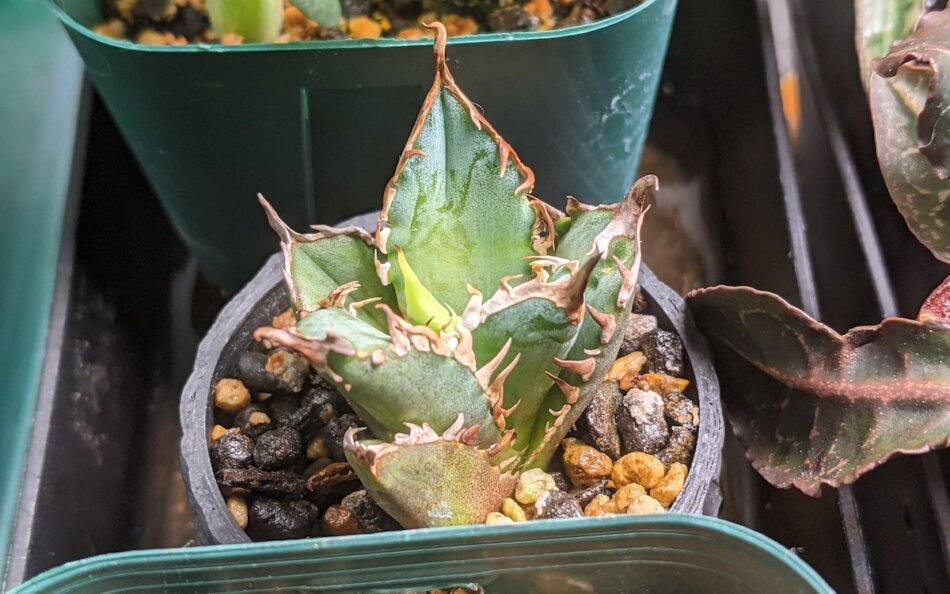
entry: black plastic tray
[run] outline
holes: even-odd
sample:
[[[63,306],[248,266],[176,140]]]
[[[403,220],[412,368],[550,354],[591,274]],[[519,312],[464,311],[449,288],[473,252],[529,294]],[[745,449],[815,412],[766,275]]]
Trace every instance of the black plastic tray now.
[[[179,432],[176,416],[180,388],[191,366],[197,337],[205,330],[225,299],[199,278],[101,104],[96,101],[92,110],[84,180],[74,245],[64,248],[53,323],[63,325],[62,341],[51,341],[6,578],[7,589],[42,571],[72,560],[112,551],[185,546],[193,535],[177,459]],[[766,3],[743,0],[681,2],[650,139],[651,146],[670,156],[703,197],[691,213],[712,251],[705,281],[750,285],[777,292],[813,311],[829,290],[808,253],[832,251],[821,236],[805,232],[812,203],[799,187],[793,148],[782,116],[776,61]],[[774,490],[757,476],[734,443],[727,447],[724,515],[769,535],[797,551],[840,592],[855,590],[848,544],[854,533],[842,529],[842,515],[833,492],[815,500],[795,492]],[[856,234],[846,207],[835,210],[847,232]]]

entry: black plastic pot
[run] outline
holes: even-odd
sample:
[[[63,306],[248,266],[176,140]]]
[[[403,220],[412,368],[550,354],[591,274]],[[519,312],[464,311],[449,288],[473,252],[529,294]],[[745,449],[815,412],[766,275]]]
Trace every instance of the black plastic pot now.
[[[275,253],[249,283],[221,312],[199,347],[193,372],[183,390],[180,411],[182,429],[181,460],[183,474],[193,511],[197,541],[202,544],[220,544],[250,542],[249,538],[231,517],[215,480],[209,456],[209,436],[213,421],[212,387],[236,367],[237,358],[249,347],[255,329],[268,323],[289,305],[282,269],[283,255]],[[695,454],[684,490],[671,507],[672,512],[716,515],[722,501],[719,480],[724,429],[720,405],[719,386],[705,342],[696,329],[682,299],[643,266],[640,273],[640,284],[649,304],[647,312],[657,317],[660,327],[675,331],[682,339],[689,363],[687,375],[695,388],[701,419]],[[357,225],[368,229],[375,224],[376,214],[368,214],[350,220],[340,225]]]

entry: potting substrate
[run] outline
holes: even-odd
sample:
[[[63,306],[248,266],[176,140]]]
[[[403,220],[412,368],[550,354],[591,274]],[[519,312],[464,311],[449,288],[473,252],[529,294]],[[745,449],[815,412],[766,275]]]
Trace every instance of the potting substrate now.
[[[361,423],[336,388],[316,377],[305,357],[281,347],[267,350],[256,342],[238,358],[237,368],[213,386],[216,422],[211,431],[210,453],[218,482],[234,520],[255,540],[263,540],[370,533],[399,529],[399,525],[383,511],[363,489],[342,451],[345,432]],[[624,513],[636,514],[663,513],[668,510],[685,484],[700,422],[699,408],[685,394],[690,382],[684,378],[683,346],[676,334],[658,328],[655,316],[636,314],[627,326],[619,357],[584,416],[584,428],[574,431],[562,447],[559,464],[551,474],[539,469],[522,473],[512,497],[486,519],[489,524],[522,522],[528,519],[564,518]],[[272,323],[279,328],[292,313],[288,310]]]
[[[22,592],[207,591],[333,590],[338,591],[559,591],[571,587],[608,592],[620,582],[667,591],[831,591],[799,558],[813,566],[839,592],[943,591],[948,581],[945,519],[940,494],[948,466],[946,452],[892,460],[854,486],[814,499],[767,486],[748,466],[734,443],[726,443],[722,515],[776,538],[782,545],[685,515],[588,517],[500,526],[423,530],[407,541],[404,531],[258,544],[180,548],[196,536],[178,470],[177,396],[194,358],[194,348],[223,302],[218,291],[196,273],[101,100],[92,100],[89,144],[77,147],[87,166],[73,173],[75,220],[67,218],[51,327],[63,327],[62,338],[47,346],[47,375],[38,394],[37,415],[5,575],[6,588],[33,577]],[[646,231],[645,260],[679,292],[720,281],[766,287],[811,307],[820,304],[838,325],[878,315],[867,294],[908,307],[920,301],[914,275],[925,261],[871,178],[861,178],[868,194],[842,191],[839,178],[848,180],[847,150],[819,164],[844,104],[823,113],[820,127],[814,105],[842,91],[820,83],[836,63],[825,50],[804,82],[803,125],[790,140],[779,87],[780,61],[776,59],[768,2],[751,11],[747,2],[687,3],[680,7],[644,161],[650,173],[669,168],[653,230]],[[351,528],[376,517],[361,495],[327,502]],[[869,203],[887,263],[869,257],[860,240],[876,232],[854,207]],[[300,439],[303,453],[320,454],[324,441]],[[901,280],[896,286],[878,282],[882,267]],[[209,439],[216,419],[207,418],[204,450],[210,467]],[[268,403],[254,398],[265,390],[248,389],[252,406]],[[286,296],[265,321],[269,322],[286,307]],[[804,2],[805,15],[827,14]],[[63,485],[69,485],[70,505],[63,505]],[[235,422],[231,414],[219,414],[223,426]],[[830,242],[826,229],[837,229],[838,242]],[[140,201],[142,212],[127,208],[130,200]],[[226,505],[222,517],[236,526]],[[116,551],[130,552],[79,560]]]
[[[345,0],[340,3],[342,15],[338,23],[324,26],[310,19],[290,2],[284,2],[280,34],[276,41],[282,43],[313,40],[344,39],[370,39],[386,37],[409,40],[435,37],[424,25],[441,21],[451,36],[468,35],[484,32],[541,31],[592,23],[601,18],[618,14],[639,4],[643,0],[532,0],[525,2],[482,0]],[[183,45],[189,43],[207,43],[240,44],[245,41],[241,35],[231,32],[221,36],[211,27],[205,0],[106,0],[104,13],[110,18],[94,27],[95,32],[108,37],[131,40],[144,45]]]

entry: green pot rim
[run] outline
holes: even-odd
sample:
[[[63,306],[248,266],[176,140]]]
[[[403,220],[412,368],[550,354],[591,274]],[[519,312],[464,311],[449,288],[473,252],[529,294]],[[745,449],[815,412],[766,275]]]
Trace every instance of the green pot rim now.
[[[279,51],[285,52],[304,51],[322,51],[354,49],[431,46],[432,39],[403,40],[392,38],[301,41],[288,43],[260,43],[236,45],[227,45],[199,43],[180,46],[153,46],[138,44],[128,40],[115,39],[100,35],[74,19],[62,5],[70,0],[47,0],[48,4],[68,28],[96,42],[122,50],[149,53],[218,53],[222,54]],[[676,0],[644,0],[641,4],[624,12],[587,24],[545,31],[534,31],[483,33],[449,38],[448,43],[452,45],[462,45],[498,42],[520,42],[575,37],[610,27],[618,23],[634,18],[653,4],[664,1],[675,7]]]
[[[746,527],[713,517],[682,514],[651,516],[609,516],[554,520],[537,520],[525,525],[490,526],[482,525],[424,529],[374,534],[226,545],[216,545],[174,549],[133,551],[108,554],[72,562],[46,571],[21,585],[12,594],[55,591],[57,587],[109,575],[134,573],[155,560],[172,567],[204,565],[210,568],[216,567],[253,564],[266,573],[268,564],[314,555],[353,556],[378,554],[380,547],[396,550],[431,547],[450,548],[457,546],[470,549],[470,537],[512,535],[513,539],[485,544],[486,550],[500,543],[511,545],[543,543],[548,538],[592,538],[623,533],[637,533],[659,536],[666,534],[716,540],[724,547],[749,546],[761,554],[763,562],[785,566],[815,592],[835,594],[829,585],[806,563],[775,541]],[[449,536],[453,542],[445,542]]]

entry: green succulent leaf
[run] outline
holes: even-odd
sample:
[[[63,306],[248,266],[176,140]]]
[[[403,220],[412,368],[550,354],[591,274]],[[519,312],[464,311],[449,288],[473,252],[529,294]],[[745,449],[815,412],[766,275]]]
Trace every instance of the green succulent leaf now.
[[[917,21],[924,12],[924,0],[855,0],[855,40],[863,87],[868,91],[872,74],[871,61],[886,55],[894,42],[905,39],[911,34]]]
[[[730,414],[737,434],[746,447],[749,459],[766,480],[779,487],[795,486],[807,494],[818,496],[822,483],[837,486],[849,483],[897,453],[915,453],[949,445],[950,427],[950,321],[925,322],[891,318],[877,326],[854,328],[843,336],[814,320],[775,295],[743,287],[717,287],[691,292],[687,299],[702,332],[715,338],[748,363],[744,365],[729,353],[718,352],[726,387],[732,379]]]
[[[276,40],[280,33],[283,20],[283,0],[207,0],[206,5],[211,23],[218,37],[222,38],[229,34],[239,35],[246,43],[271,42]]]
[[[554,255],[569,260],[581,259],[596,254],[600,256],[591,273],[584,295],[586,310],[575,340],[563,361],[574,362],[574,366],[561,367],[560,382],[550,388],[536,419],[531,440],[529,466],[545,467],[564,437],[590,403],[596,389],[616,357],[627,318],[632,308],[640,262],[640,232],[648,198],[657,189],[658,181],[655,176],[646,176],[636,182],[622,202],[610,205],[588,206],[572,200],[567,207],[572,223],[560,226],[564,231]]]
[[[284,272],[294,307],[299,311],[312,311],[328,306],[331,294],[342,286],[355,282],[359,285],[345,296],[353,302],[375,299],[392,308],[397,308],[397,301],[392,287],[383,285],[375,271],[372,238],[366,231],[355,227],[337,229],[316,226],[318,233],[306,234],[297,233],[284,223],[263,196],[258,197],[266,212],[271,226],[280,238],[285,258]],[[375,307],[362,307],[357,310],[357,316],[381,330],[387,329],[386,313]]]
[[[340,0],[290,0],[290,3],[298,9],[309,19],[326,28],[338,27],[343,16],[342,7]]]
[[[532,248],[539,217],[527,195],[534,183],[534,175],[455,84],[445,62],[443,40],[436,39],[436,77],[392,179],[388,184],[376,242],[381,252],[391,254],[397,244],[404,251],[421,283],[429,289],[437,301],[461,312],[470,297],[466,285],[471,285],[484,294],[494,290],[502,276],[529,272],[524,258],[535,253]],[[404,294],[399,264],[390,259],[389,277],[400,295]]]
[[[491,452],[479,448],[461,431],[462,421],[460,416],[457,424],[440,436],[426,425],[420,426],[409,425],[409,433],[398,436],[390,443],[368,440],[356,442],[354,429],[347,433],[344,443],[347,459],[376,502],[405,528],[417,528],[482,523],[490,512],[498,510],[514,488],[516,478],[491,463]]]
[[[950,100],[950,10],[930,12],[922,17],[912,35],[906,40],[895,44],[888,55],[874,62],[875,75],[871,80],[871,101],[879,164],[891,196],[914,235],[942,261],[950,262],[950,111],[946,108]]]
[[[497,352],[505,352],[505,357],[492,363],[492,367],[507,370],[495,375],[502,378],[497,391],[489,391],[490,398],[512,412],[503,414],[506,420],[503,428],[514,430],[517,437],[513,449],[524,450],[530,442],[534,424],[545,397],[560,369],[555,365],[555,359],[564,357],[574,342],[580,322],[584,314],[584,291],[597,258],[590,258],[587,266],[578,269],[555,281],[545,282],[543,274],[513,287],[506,280],[497,292],[481,309],[482,320],[472,333],[477,363],[483,370]],[[501,411],[496,405],[496,419]]]
[[[414,327],[391,314],[390,335],[385,334],[341,308],[326,308],[311,313],[298,324],[295,332],[266,328],[260,329],[257,335],[302,353],[318,371],[336,386],[377,438],[388,440],[405,428],[405,423],[427,423],[438,431],[444,431],[453,424],[460,413],[473,425],[477,425],[477,444],[487,448],[501,440],[501,434],[495,425],[489,401],[473,370],[454,357],[448,346],[434,333],[423,327]]]

